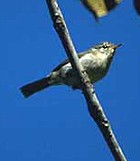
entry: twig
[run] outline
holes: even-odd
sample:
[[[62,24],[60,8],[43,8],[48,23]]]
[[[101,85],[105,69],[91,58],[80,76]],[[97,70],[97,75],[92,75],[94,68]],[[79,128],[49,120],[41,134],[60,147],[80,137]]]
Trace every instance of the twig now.
[[[48,6],[52,20],[53,20],[54,27],[56,30],[59,36],[64,47],[71,64],[73,68],[77,73],[78,79],[79,77],[79,82],[87,103],[89,112],[92,118],[94,119],[102,133],[116,161],[126,161],[126,159],[114,135],[108,120],[97,98],[97,97],[88,77],[88,76],[79,62],[79,60],[72,41],[70,37],[69,33],[62,14],[56,0],[46,0],[46,2]]]

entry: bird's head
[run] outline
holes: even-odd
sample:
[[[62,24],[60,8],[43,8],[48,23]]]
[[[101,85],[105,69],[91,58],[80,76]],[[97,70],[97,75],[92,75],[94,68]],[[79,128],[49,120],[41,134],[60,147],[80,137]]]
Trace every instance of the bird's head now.
[[[94,49],[98,51],[99,54],[100,52],[100,55],[104,57],[111,58],[114,56],[115,51],[118,47],[122,46],[122,44],[116,45],[109,42],[105,42],[101,43],[97,45],[94,46]]]

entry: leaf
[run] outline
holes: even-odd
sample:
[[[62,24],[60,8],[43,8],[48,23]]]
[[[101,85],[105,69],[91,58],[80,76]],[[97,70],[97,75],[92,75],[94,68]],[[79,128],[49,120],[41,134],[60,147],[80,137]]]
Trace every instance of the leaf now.
[[[134,6],[138,14],[140,15],[140,0],[134,0]]]
[[[95,17],[97,19],[108,14],[108,12],[116,7],[121,1],[122,0],[81,0],[81,1],[87,9],[91,12],[92,12],[92,13]]]

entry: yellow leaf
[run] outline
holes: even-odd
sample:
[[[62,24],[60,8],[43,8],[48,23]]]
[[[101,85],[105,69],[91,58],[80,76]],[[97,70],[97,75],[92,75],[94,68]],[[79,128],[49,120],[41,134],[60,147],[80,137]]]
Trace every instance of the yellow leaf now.
[[[120,0],[81,0],[81,1],[85,6],[88,10],[92,12],[96,18],[97,18],[107,15],[109,11],[113,9],[118,4],[122,1]]]

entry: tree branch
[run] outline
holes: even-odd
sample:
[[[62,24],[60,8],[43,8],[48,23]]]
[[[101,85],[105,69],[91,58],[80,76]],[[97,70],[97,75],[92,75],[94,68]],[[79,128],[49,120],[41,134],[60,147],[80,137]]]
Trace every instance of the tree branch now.
[[[82,66],[79,62],[79,60],[72,41],[70,37],[69,33],[62,14],[56,0],[46,0],[50,13],[51,17],[53,21],[54,28],[55,28],[59,36],[64,47],[71,64],[73,68],[77,73],[78,79],[79,77],[79,82],[87,103],[89,112],[92,118],[94,119],[102,133],[116,161],[126,161],[126,159],[114,135],[108,120],[98,100],[88,76],[84,70]]]

